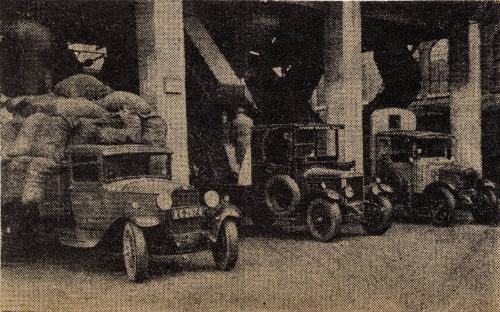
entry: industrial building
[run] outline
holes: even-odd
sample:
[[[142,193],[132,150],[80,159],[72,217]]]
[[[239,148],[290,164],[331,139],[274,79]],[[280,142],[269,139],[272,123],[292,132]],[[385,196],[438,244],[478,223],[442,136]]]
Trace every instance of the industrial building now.
[[[356,161],[358,171],[363,170],[363,127],[366,123],[366,113],[381,107],[409,107],[417,113],[419,129],[450,131],[456,137],[455,154],[458,161],[480,171],[499,182],[500,152],[499,118],[500,104],[500,5],[494,1],[468,2],[397,2],[233,1],[138,0],[134,1],[2,1],[0,12],[1,45],[9,46],[9,27],[17,20],[35,20],[52,34],[51,54],[41,56],[28,49],[15,50],[16,63],[2,57],[0,92],[10,96],[23,95],[12,81],[19,79],[43,86],[32,92],[43,93],[64,76],[80,71],[92,73],[114,89],[137,92],[156,108],[169,124],[167,142],[174,152],[173,176],[187,183],[196,166],[217,167],[221,161],[217,138],[221,114],[245,105],[256,123],[279,123],[319,119],[326,122],[346,125],[342,151],[345,159]],[[26,72],[36,67],[35,74],[23,75],[14,64],[24,64]]]

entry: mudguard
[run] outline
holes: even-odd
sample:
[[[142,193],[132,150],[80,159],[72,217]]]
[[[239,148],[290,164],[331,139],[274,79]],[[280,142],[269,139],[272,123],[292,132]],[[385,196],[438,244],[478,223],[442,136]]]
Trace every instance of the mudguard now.
[[[158,216],[134,216],[129,219],[133,222],[138,226],[141,227],[151,227],[159,225],[162,223],[162,219]]]
[[[389,197],[394,193],[394,189],[392,187],[387,184],[383,183],[377,179],[377,180],[369,184],[368,188],[370,193],[369,196],[375,196],[384,195],[388,197]]]
[[[336,191],[332,189],[322,189],[317,193],[318,197],[323,197],[334,201],[338,201],[341,199],[341,195]]]
[[[487,179],[481,179],[480,182],[481,187],[485,189],[489,189],[494,190],[496,189],[496,187],[495,183]]]
[[[455,184],[448,181],[437,181],[430,184],[424,189],[424,193],[438,187],[444,187],[451,191],[454,195],[457,191],[457,187]]]
[[[472,204],[472,200],[468,197],[460,196],[460,193],[455,184],[446,181],[437,181],[430,184],[423,190],[422,194],[426,194],[436,188],[441,187],[445,188],[451,192],[455,198],[460,198],[468,205]]]
[[[234,205],[230,203],[225,201],[221,201],[220,206],[217,210],[217,213],[214,215],[209,228],[210,229],[209,234],[209,239],[214,243],[216,242],[220,228],[223,222],[227,219],[235,219],[239,224],[239,221],[241,214],[238,208]]]

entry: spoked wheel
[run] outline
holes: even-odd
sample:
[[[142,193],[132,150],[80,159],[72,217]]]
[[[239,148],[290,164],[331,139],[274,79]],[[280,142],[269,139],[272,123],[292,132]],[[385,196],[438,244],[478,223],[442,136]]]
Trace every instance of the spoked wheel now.
[[[500,207],[497,195],[495,193],[491,188],[486,190],[480,191],[479,198],[479,202],[477,206],[473,208],[474,217],[478,222],[485,223],[494,223],[499,221],[500,213]]]
[[[135,282],[141,282],[147,277],[148,263],[148,255],[145,237],[142,229],[133,223],[129,222],[124,226],[123,237],[123,254],[126,271],[129,279]]]
[[[326,242],[331,240],[339,233],[342,217],[338,203],[333,203],[324,199],[316,199],[310,203],[307,212],[307,225],[310,232],[315,239]]]
[[[238,258],[238,231],[237,226],[235,221],[227,220],[223,222],[223,223],[219,231],[219,234],[217,240],[212,247],[212,252],[215,263],[218,269],[228,271],[232,270],[235,266],[237,262]]]
[[[364,215],[364,222],[362,223],[363,227],[368,234],[373,235],[382,235],[391,227],[392,223],[392,205],[390,201],[387,197],[383,196],[375,196],[372,201],[365,204]]]
[[[454,224],[456,211],[455,212],[456,205],[456,201],[454,196],[448,189],[444,188],[437,188],[431,192],[428,196],[427,202],[431,211],[432,217],[432,221],[434,225],[444,227],[451,226]]]

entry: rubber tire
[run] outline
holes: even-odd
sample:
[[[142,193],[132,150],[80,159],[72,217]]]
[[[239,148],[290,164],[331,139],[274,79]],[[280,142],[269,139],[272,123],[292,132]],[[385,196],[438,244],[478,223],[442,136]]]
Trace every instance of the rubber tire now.
[[[3,262],[31,262],[37,260],[37,255],[39,251],[38,236],[34,229],[38,219],[38,210],[34,207],[29,207],[25,206],[20,203],[9,205],[2,206],[1,227],[2,231],[0,240],[1,248],[1,257]]]
[[[436,226],[442,227],[446,227],[453,226],[455,222],[455,218],[456,200],[453,194],[447,189],[443,187],[437,187],[426,194],[427,205],[431,211],[432,223]],[[440,201],[444,206],[439,209],[435,205],[436,201]],[[440,217],[444,212],[446,219],[441,219]]]
[[[392,215],[393,209],[391,201],[387,197],[383,196],[374,196],[373,201],[375,203],[369,203],[365,204],[364,217],[364,221],[362,225],[366,232],[370,235],[381,235],[385,233],[391,227],[392,223]],[[373,211],[369,211],[369,209],[374,209]]]
[[[123,232],[123,254],[124,262],[128,278],[134,282],[142,282],[147,278],[149,257],[145,237],[142,229],[133,223],[129,222],[125,224]]]
[[[309,205],[307,211],[306,221],[309,231],[313,237],[317,240],[324,242],[330,241],[339,233],[340,229],[340,225],[342,221],[342,215],[338,204],[322,198],[319,198],[312,201]],[[318,214],[324,218],[328,218],[327,222],[328,222],[326,231],[323,233],[318,230],[314,221],[314,220],[319,218],[315,216]]]
[[[477,222],[484,223],[496,223],[499,221],[500,211],[500,207],[499,203],[498,198],[494,190],[490,189],[486,189],[479,194],[482,200],[479,201],[479,207],[474,207],[473,210],[474,214],[474,218]]]
[[[212,253],[216,267],[220,270],[228,271],[232,270],[235,266],[237,262],[238,258],[238,230],[236,222],[233,220],[227,220],[222,223],[218,236],[217,240],[212,246]]]
[[[293,178],[287,175],[278,175],[272,177],[266,182],[264,190],[264,199],[265,203],[268,208],[273,214],[281,216],[289,214],[296,210],[301,200],[301,194],[299,186]],[[286,207],[282,207],[277,201],[274,195],[273,189],[279,182],[283,188],[288,188],[291,195],[290,204]]]

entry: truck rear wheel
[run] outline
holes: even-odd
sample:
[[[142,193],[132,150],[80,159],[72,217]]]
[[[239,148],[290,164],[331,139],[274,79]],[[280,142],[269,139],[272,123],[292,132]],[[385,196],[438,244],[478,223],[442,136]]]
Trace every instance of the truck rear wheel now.
[[[341,211],[337,203],[334,203],[324,199],[320,198],[312,201],[310,204],[307,211],[307,225],[310,232],[315,239],[325,242],[331,241],[339,232],[342,219]]]
[[[148,263],[148,254],[146,242],[143,231],[138,226],[131,222],[125,223],[123,234],[123,254],[126,271],[129,279],[135,282],[141,282],[147,277]]]
[[[36,259],[37,245],[37,235],[34,230],[38,217],[36,207],[28,207],[20,204],[10,204],[2,207],[1,226],[1,255],[2,261],[11,262],[9,261],[16,262],[31,261]]]
[[[264,199],[267,207],[274,215],[287,215],[294,211],[300,203],[301,197],[300,189],[297,183],[294,179],[287,175],[278,175],[271,178],[266,182],[264,192]]]

